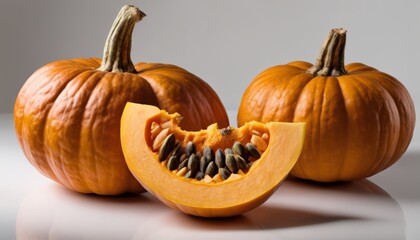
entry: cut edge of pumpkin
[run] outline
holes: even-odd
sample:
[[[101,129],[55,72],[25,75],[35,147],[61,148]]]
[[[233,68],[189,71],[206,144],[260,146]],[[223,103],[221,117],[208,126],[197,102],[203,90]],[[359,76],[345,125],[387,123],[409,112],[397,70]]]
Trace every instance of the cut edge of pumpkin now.
[[[201,216],[225,216],[236,215],[251,209],[263,203],[277,188],[286,177],[293,167],[298,159],[303,145],[305,123],[269,123],[265,124],[270,133],[268,147],[259,160],[250,168],[249,172],[239,179],[212,184],[198,184],[176,176],[160,164],[158,160],[153,157],[153,153],[148,146],[147,126],[149,125],[148,121],[160,115],[166,115],[172,118],[180,116],[176,114],[170,114],[153,106],[131,103],[127,103],[121,119],[121,142],[128,167],[139,182],[150,192],[166,204],[189,214]],[[275,150],[271,150],[279,144],[281,149],[290,149],[280,154]],[[141,159],[146,156],[151,159]],[[247,123],[243,128],[249,127]]]

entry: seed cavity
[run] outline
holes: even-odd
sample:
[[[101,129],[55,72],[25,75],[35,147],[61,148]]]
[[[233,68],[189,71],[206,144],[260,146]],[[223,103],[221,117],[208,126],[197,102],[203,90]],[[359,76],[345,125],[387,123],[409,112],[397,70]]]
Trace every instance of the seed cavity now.
[[[231,181],[242,177],[249,171],[253,163],[258,160],[267,148],[267,144],[269,137],[268,133],[261,132],[254,129],[250,131],[250,135],[246,136],[240,141],[235,142],[230,146],[224,149],[220,148],[214,150],[209,146],[195,145],[193,141],[188,141],[177,139],[176,133],[171,133],[170,129],[174,126],[174,122],[166,119],[162,124],[156,122],[152,123],[150,128],[151,134],[152,150],[157,154],[157,159],[164,168],[176,175],[192,181],[198,181],[206,184],[222,182],[227,180]],[[232,130],[231,126],[219,131],[222,136],[226,136],[230,134]],[[242,140],[247,138],[249,142]]]

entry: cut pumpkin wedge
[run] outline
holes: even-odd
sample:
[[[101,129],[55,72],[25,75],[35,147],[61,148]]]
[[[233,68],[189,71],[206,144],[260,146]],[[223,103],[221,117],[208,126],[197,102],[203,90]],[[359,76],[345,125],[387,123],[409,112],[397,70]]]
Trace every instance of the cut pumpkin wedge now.
[[[253,121],[239,128],[230,128],[218,129],[217,124],[213,124],[204,130],[192,132],[185,131],[177,127],[182,118],[178,113],[170,114],[154,106],[131,103],[127,103],[121,119],[121,140],[123,152],[129,169],[144,188],[168,206],[191,215],[207,217],[217,217],[238,215],[254,208],[266,201],[286,177],[298,159],[303,148],[305,123],[293,123],[271,122],[265,124]]]

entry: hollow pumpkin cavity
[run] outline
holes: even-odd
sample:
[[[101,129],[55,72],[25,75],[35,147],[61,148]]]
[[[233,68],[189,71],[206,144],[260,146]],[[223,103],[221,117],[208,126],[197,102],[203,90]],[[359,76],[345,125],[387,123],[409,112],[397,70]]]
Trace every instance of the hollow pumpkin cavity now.
[[[127,103],[121,121],[121,138],[122,146],[128,167],[143,187],[167,205],[171,207],[196,216],[213,217],[237,215],[254,208],[266,201],[285,178],[296,162],[302,149],[304,134],[304,123],[282,123],[274,122],[265,124],[253,121],[239,128],[230,127],[219,129],[216,123],[211,125],[204,130],[196,131],[184,131],[178,126],[182,118],[178,113],[170,114],[165,111],[153,106],[131,103]]]
[[[178,121],[181,119],[174,114],[173,117],[161,114],[150,120],[150,137],[149,148],[154,154],[155,159],[162,165],[163,169],[171,172],[176,176],[192,182],[200,184],[214,184],[226,181],[236,180],[247,174],[264,153],[267,147],[269,139],[269,133],[267,127],[263,125],[250,124],[249,128],[237,129],[229,127],[221,129],[217,129],[217,125],[211,125],[206,131],[194,132],[189,132],[181,130],[178,126]]]

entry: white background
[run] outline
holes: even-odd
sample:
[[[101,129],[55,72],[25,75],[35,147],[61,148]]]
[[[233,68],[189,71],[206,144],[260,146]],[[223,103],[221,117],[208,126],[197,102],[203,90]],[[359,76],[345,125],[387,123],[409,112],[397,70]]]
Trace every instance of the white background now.
[[[33,169],[25,160],[14,137],[11,115],[15,98],[24,81],[38,68],[54,60],[84,57],[101,57],[104,42],[114,18],[123,4],[133,4],[142,9],[148,16],[134,28],[132,52],[133,61],[172,63],[187,69],[207,81],[216,91],[229,111],[232,125],[236,124],[235,115],[243,92],[254,77],[266,68],[296,60],[314,61],[327,33],[331,28],[342,27],[347,29],[346,63],[361,62],[390,74],[400,80],[409,90],[416,106],[420,105],[420,98],[415,89],[420,87],[418,69],[420,57],[420,1],[389,1],[359,0],[353,1],[329,0],[310,1],[288,0],[165,0],[134,1],[88,0],[59,1],[47,0],[0,0],[0,95],[1,131],[0,189],[2,193],[0,202],[1,212],[0,223],[2,236],[14,236],[17,212],[29,227],[38,221],[55,218],[56,229],[42,228],[28,230],[47,231],[52,237],[72,239],[70,233],[78,231],[87,238],[104,237],[108,232],[126,217],[133,217],[127,222],[134,225],[117,228],[116,236],[141,237],[141,218],[129,214],[136,209],[145,215],[130,200],[125,199],[121,206],[113,200],[98,200],[104,208],[123,208],[123,211],[110,213],[90,208],[91,200],[80,200],[80,196],[64,192]],[[375,239],[382,231],[382,239],[412,239],[419,236],[419,179],[415,170],[419,168],[419,144],[420,134],[417,127],[410,150],[398,164],[370,179],[392,198],[383,204],[375,204],[375,198],[361,198],[357,191],[334,209],[335,199],[342,201],[340,189],[303,186],[292,182],[285,185],[285,195],[275,195],[266,206],[279,203],[294,224],[286,224],[288,219],[280,218],[286,223],[278,225],[257,219],[265,209],[252,212],[247,217],[256,221],[264,231],[244,233],[254,237],[279,236],[301,239],[314,234],[321,239],[328,239],[328,233],[344,234],[343,238],[358,239]],[[205,231],[210,237],[225,233],[220,225],[183,218],[164,208],[153,199],[148,206],[154,211],[172,216],[171,221],[185,223],[177,234]],[[153,237],[177,236],[171,228],[161,228]],[[236,235],[242,228],[240,217],[227,225]],[[82,224],[70,225],[80,220],[87,225],[91,216],[99,222],[89,230]],[[367,235],[358,235],[358,229],[374,229]],[[87,203],[82,210],[76,208],[81,201]],[[336,220],[335,215],[351,217]],[[36,215],[25,215],[25,208]],[[120,221],[105,221],[116,216]],[[304,199],[317,199],[317,203]],[[329,233],[332,227],[339,230]],[[330,190],[326,198],[323,193]],[[126,233],[127,228],[134,233]]]
[[[420,1],[409,1],[357,0],[353,1],[331,0],[306,1],[292,0],[165,0],[134,1],[86,0],[61,1],[45,0],[0,0],[0,65],[1,79],[0,98],[0,112],[11,112],[16,95],[24,82],[35,70],[49,62],[56,60],[83,57],[101,57],[104,42],[114,18],[122,5],[129,3],[140,7],[147,15],[134,29],[132,52],[133,62],[159,62],[176,64],[196,74],[208,82],[219,94],[227,109],[236,110],[244,90],[255,76],[266,68],[296,60],[314,61],[329,30],[336,27],[342,27],[348,30],[346,53],[346,62],[362,62],[392,75],[401,81],[409,90],[416,104],[420,103],[420,96],[413,91],[419,86],[418,67],[420,56],[420,13]]]

